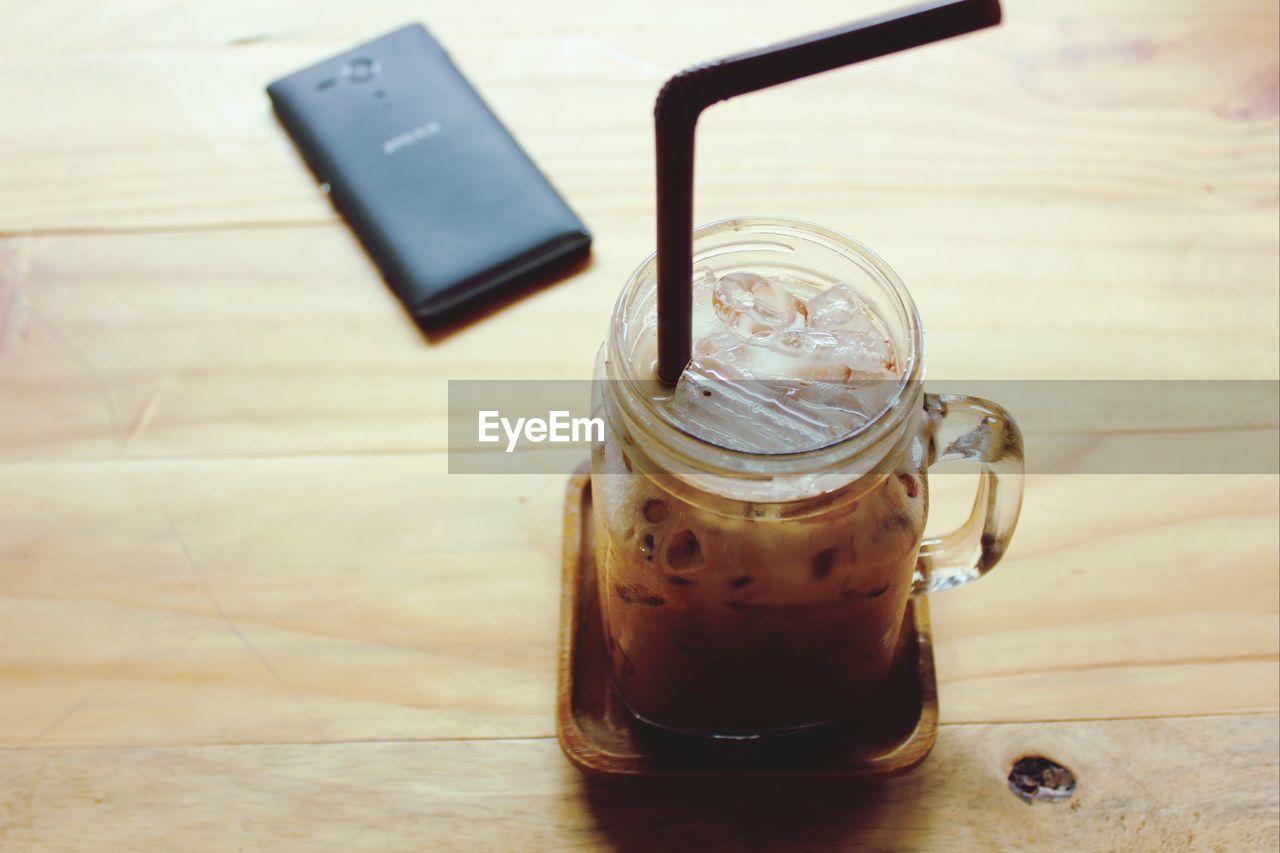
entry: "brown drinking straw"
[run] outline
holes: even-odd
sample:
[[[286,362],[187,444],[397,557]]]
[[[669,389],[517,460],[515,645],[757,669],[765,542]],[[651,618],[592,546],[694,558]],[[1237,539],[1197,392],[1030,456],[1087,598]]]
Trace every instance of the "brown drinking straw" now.
[[[655,106],[657,189],[657,240],[659,379],[670,386],[676,383],[691,358],[693,187],[695,126],[702,111],[721,100],[998,24],[1002,16],[998,0],[954,0],[917,6],[692,67],[671,78],[660,91]]]

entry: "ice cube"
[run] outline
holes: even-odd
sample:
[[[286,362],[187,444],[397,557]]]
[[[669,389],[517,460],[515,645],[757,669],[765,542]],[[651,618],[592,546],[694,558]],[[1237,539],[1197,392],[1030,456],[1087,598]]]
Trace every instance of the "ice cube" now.
[[[740,368],[748,358],[747,351],[748,345],[740,338],[720,328],[711,334],[697,339],[692,348],[692,363],[703,365],[704,369],[714,372],[719,378],[742,375]]]
[[[821,447],[858,428],[876,414],[894,385],[893,380],[892,349],[867,307],[847,286],[818,303],[820,329],[805,314],[805,306],[784,284],[747,273],[734,273],[717,280],[709,270],[695,273],[695,310],[703,310],[710,326],[697,325],[691,363],[663,407],[670,418],[688,431],[721,446],[756,452],[788,452]]]
[[[692,333],[694,340],[714,333],[722,327],[714,311],[713,294],[719,281],[711,270],[704,268],[694,269],[693,280],[692,311]]]
[[[822,332],[809,329],[791,329],[780,333],[761,347],[790,358],[803,360],[801,365],[783,366],[777,375],[804,378],[843,378],[842,373],[854,375],[865,373],[892,373],[892,349],[882,335],[848,331]],[[806,369],[811,364],[815,370]]]
[[[739,272],[720,277],[712,296],[715,313],[726,328],[744,338],[751,338],[761,342],[766,341],[787,328],[795,321],[799,302],[789,291],[772,283],[766,278],[750,273]]]
[[[812,353],[815,344],[806,329],[792,329],[780,333],[770,344],[774,350],[793,357],[802,357]]]
[[[790,360],[772,362],[773,372],[768,374],[755,370],[747,372],[757,378],[768,376],[788,378],[842,381],[862,379],[891,378],[895,375],[889,360],[891,351],[886,340],[881,336],[841,330],[830,332],[801,329],[782,332],[764,346],[751,347],[752,350],[764,350],[785,356]]]
[[[832,334],[836,346],[826,355],[834,362],[841,364],[850,371],[850,378],[865,375],[869,378],[887,378],[892,375],[886,362],[888,351],[887,341],[881,336],[849,331],[839,331]]]
[[[761,345],[761,338],[742,339],[730,332],[723,330],[696,341],[693,347],[693,361],[699,365],[699,369],[717,378],[759,379],[790,376],[793,372],[790,356],[777,351],[771,346]]]
[[[674,421],[688,431],[722,447],[757,452],[786,452],[813,448],[830,442],[833,424],[788,401],[796,385],[790,380],[765,381],[726,373],[715,365],[696,359],[686,369],[665,408]]]
[[[807,327],[813,330],[830,332],[848,331],[883,337],[883,331],[877,323],[873,311],[851,287],[844,283],[839,283],[813,297],[806,303]]]
[[[869,401],[863,387],[845,382],[802,380],[793,382],[789,401],[792,408],[802,411],[810,418],[827,425],[827,431],[832,438],[845,435],[864,423],[880,408],[877,402],[874,409],[868,407]]]
[[[858,314],[863,312],[861,301],[849,285],[842,282],[836,284],[813,297],[806,304],[808,326],[816,330],[829,331],[845,326]]]
[[[715,274],[710,269],[703,268],[694,270],[693,279],[694,306],[711,305],[712,295],[719,281]]]
[[[811,357],[821,360],[829,360],[840,345],[839,339],[831,333],[802,328],[784,331],[767,343],[770,348],[793,357]]]

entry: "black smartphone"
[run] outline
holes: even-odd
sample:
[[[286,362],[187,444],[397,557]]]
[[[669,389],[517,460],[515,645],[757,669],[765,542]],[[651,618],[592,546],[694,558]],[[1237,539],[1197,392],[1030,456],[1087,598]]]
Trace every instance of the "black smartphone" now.
[[[463,307],[468,303],[587,254],[591,240],[589,232],[425,28],[414,23],[271,83],[266,89],[278,117],[319,181],[327,185],[332,201],[353,228],[408,311],[424,326]]]

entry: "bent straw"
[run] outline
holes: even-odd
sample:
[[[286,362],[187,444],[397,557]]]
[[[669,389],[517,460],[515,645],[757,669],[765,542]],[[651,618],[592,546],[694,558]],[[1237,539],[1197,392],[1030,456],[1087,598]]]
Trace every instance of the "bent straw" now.
[[[660,92],[655,105],[657,188],[657,240],[659,379],[667,385],[675,385],[691,357],[692,311],[692,260],[694,139],[697,120],[702,111],[719,101],[830,70],[999,24],[1001,12],[998,0],[955,0],[921,5],[692,67],[669,79]]]

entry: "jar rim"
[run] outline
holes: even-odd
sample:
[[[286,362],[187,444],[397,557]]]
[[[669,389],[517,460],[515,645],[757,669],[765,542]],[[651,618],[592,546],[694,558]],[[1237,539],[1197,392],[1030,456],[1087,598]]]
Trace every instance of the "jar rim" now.
[[[607,346],[610,384],[620,383],[626,390],[618,402],[630,421],[642,420],[650,431],[662,433],[657,438],[701,469],[709,467],[730,473],[767,475],[812,472],[814,465],[858,455],[892,437],[918,401],[924,366],[924,344],[918,310],[898,275],[879,255],[857,240],[822,225],[800,219],[771,216],[748,216],[723,219],[699,226],[692,235],[695,254],[700,240],[732,230],[743,235],[743,243],[772,235],[806,240],[843,254],[872,273],[886,295],[904,331],[896,346],[906,345],[897,357],[902,368],[896,386],[876,415],[854,429],[818,447],[778,452],[751,451],[725,447],[691,432],[662,415],[645,386],[651,388],[655,379],[638,376],[625,347],[629,315],[639,300],[649,297],[655,287],[656,251],[644,259],[631,274],[614,306]],[[731,245],[721,253],[732,253]]]

